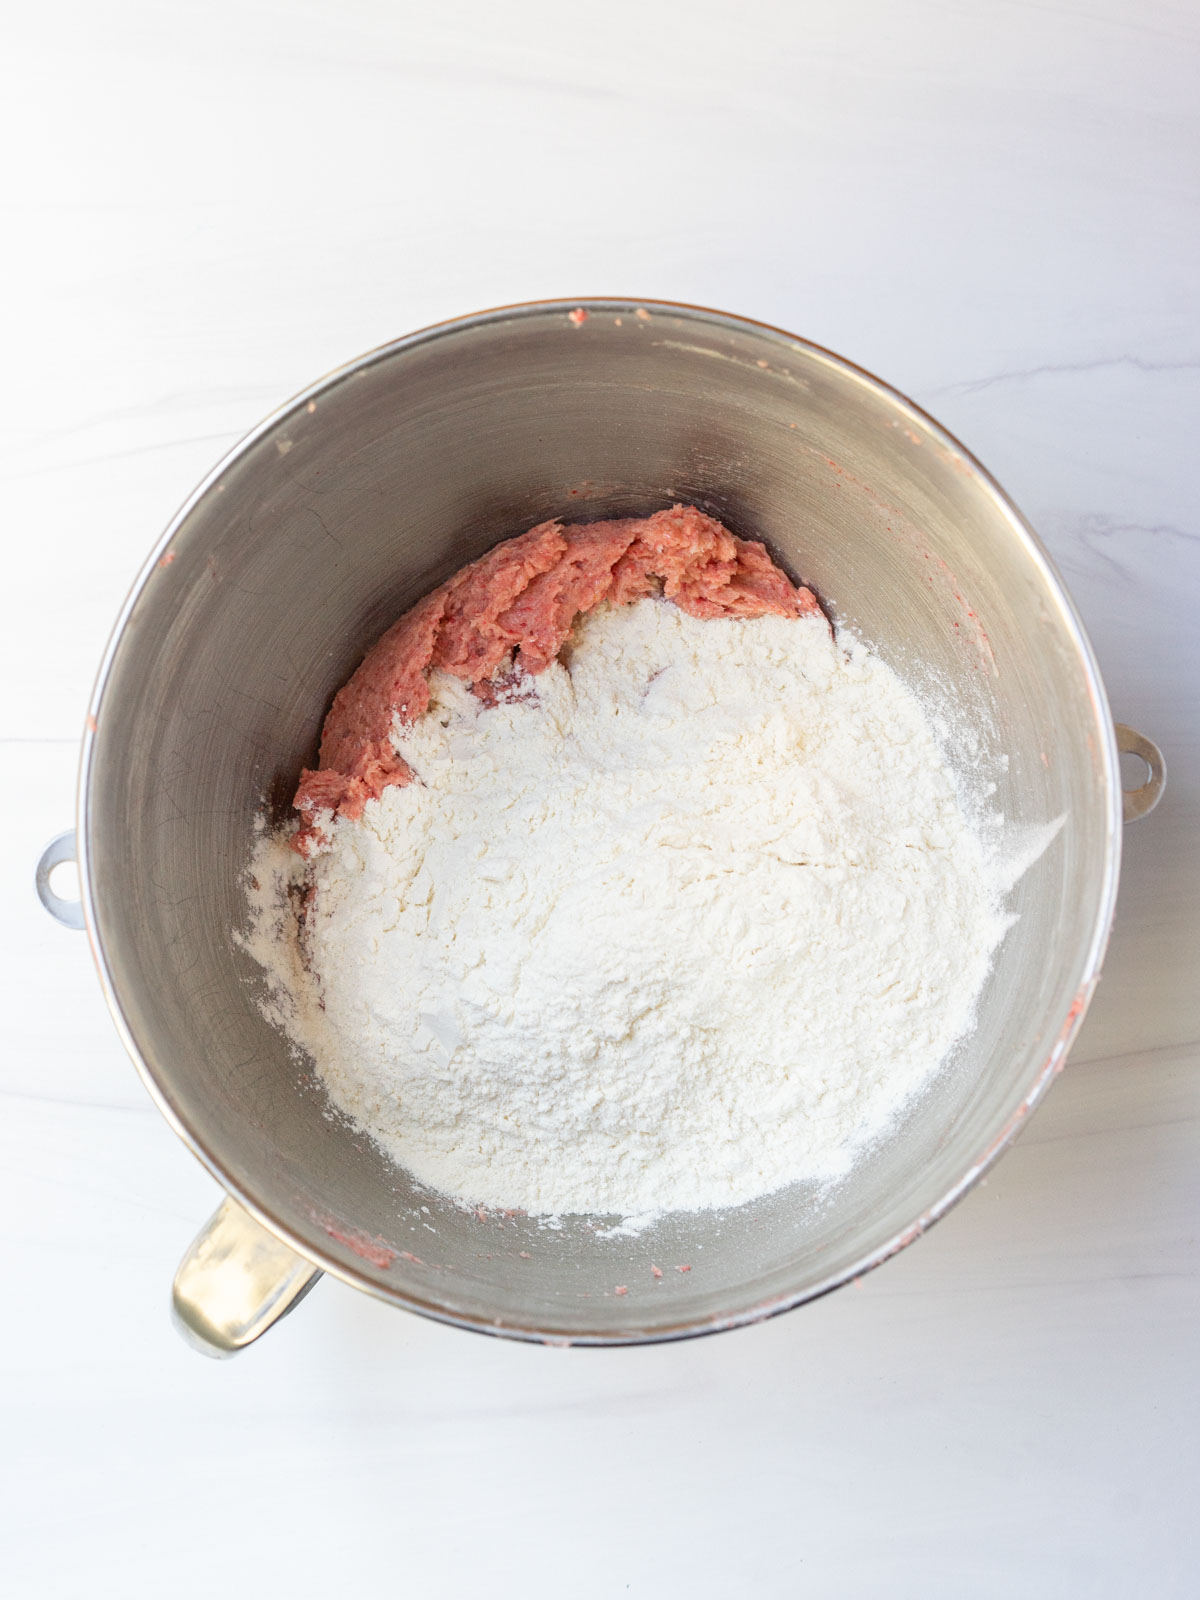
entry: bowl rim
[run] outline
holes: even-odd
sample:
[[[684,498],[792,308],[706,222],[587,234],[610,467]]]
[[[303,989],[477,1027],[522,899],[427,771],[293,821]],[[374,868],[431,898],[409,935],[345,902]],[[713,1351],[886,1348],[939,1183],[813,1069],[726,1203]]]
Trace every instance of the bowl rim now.
[[[583,296],[514,302],[434,322],[377,346],[326,373],[281,404],[226,451],[182,503],[150,550],[122,605],[103,652],[88,707],[80,755],[77,792],[77,854],[85,927],[104,997],[120,1037],[159,1112],[212,1177],[270,1233],[330,1275],[385,1302],[457,1328],[535,1343],[603,1347],[667,1343],[757,1323],[818,1299],[881,1265],[924,1233],[954,1207],[1008,1147],[1061,1068],[1092,998],[1111,932],[1119,874],[1122,832],[1118,757],[1110,708],[1096,657],[1076,607],[1055,564],[1033,528],[995,478],[960,440],[909,397],[865,368],[815,342],[764,321],[687,302],[650,298]],[[230,467],[299,410],[365,370],[408,351],[470,329],[530,317],[579,311],[592,315],[666,314],[762,336],[766,341],[837,369],[888,401],[942,447],[953,452],[988,495],[1037,568],[1060,611],[1082,667],[1100,735],[1099,764],[1103,772],[1108,815],[1103,883],[1079,986],[1022,1101],[994,1137],[952,1185],[909,1224],[850,1264],[805,1287],[730,1312],[618,1333],[585,1328],[565,1333],[524,1322],[461,1314],[409,1289],[371,1280],[294,1231],[230,1173],[220,1155],[201,1139],[143,1054],[126,1016],[103,949],[89,862],[90,787],[102,701],[127,623],[166,549],[187,518]]]

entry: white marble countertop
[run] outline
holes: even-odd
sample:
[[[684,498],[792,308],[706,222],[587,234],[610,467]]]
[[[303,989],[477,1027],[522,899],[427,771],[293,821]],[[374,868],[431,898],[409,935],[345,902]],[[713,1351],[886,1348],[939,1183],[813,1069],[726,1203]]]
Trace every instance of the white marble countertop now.
[[[4,835],[0,1169],[6,1309],[0,1325],[0,1590],[15,1598],[253,1593],[543,1597],[1187,1595],[1197,1589],[1200,1017],[1200,644],[1200,318],[1200,11],[1188,0],[804,0],[416,5],[413,0],[62,1],[7,16],[1,276],[7,313],[0,455],[5,511],[0,790]],[[1117,714],[1163,744],[1171,781],[1159,812],[1129,832],[1117,924],[1104,981],[1066,1074],[995,1175],[926,1239],[853,1289],[757,1328],[683,1345],[623,1351],[552,1351],[479,1339],[396,1312],[329,1280],[259,1347],[232,1364],[205,1363],[177,1340],[165,1312],[171,1271],[218,1191],[152,1108],[108,1021],[84,941],[52,925],[31,894],[36,853],[72,816],[76,746],[91,678],[120,599],[151,542],[194,481],[248,426],[309,379],[385,338],[446,315],[508,300],[591,292],[643,294],[719,305],[792,328],[879,372],[931,409],[992,467],[1043,534],[1081,607]]]

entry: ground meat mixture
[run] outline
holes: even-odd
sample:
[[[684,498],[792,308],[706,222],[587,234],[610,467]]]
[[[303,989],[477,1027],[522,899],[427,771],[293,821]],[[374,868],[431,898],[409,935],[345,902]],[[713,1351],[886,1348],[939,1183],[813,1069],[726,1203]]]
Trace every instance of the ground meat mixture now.
[[[353,819],[388,786],[408,784],[412,774],[391,740],[395,723],[412,724],[429,706],[429,671],[438,669],[471,684],[484,700],[494,697],[496,679],[543,672],[556,658],[578,617],[604,601],[619,607],[659,592],[691,616],[753,618],[771,614],[796,618],[820,610],[812,592],[792,584],[761,543],[742,539],[694,507],[678,505],[649,516],[570,525],[551,520],[495,547],[414,605],[375,645],[336,696],[323,727],[318,768],[303,771],[294,802],[303,820],[292,844],[304,856],[321,836],[317,817],[325,810]]]

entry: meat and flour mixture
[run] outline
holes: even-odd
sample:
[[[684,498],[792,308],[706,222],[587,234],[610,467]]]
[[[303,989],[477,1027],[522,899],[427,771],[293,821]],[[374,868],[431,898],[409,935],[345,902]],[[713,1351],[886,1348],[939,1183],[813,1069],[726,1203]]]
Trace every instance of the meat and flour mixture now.
[[[425,1184],[470,1203],[544,1213],[636,1214],[738,1204],[799,1179],[835,1179],[931,1077],[972,1021],[973,1007],[1006,924],[999,871],[969,822],[919,699],[863,644],[835,636],[807,590],[796,589],[762,550],[685,507],[643,521],[543,528],[503,545],[414,608],[373,651],[333,704],[317,771],[305,774],[298,797],[302,826],[292,840],[264,836],[254,857],[248,946],[269,973],[269,1013],[314,1064],[334,1103]]]

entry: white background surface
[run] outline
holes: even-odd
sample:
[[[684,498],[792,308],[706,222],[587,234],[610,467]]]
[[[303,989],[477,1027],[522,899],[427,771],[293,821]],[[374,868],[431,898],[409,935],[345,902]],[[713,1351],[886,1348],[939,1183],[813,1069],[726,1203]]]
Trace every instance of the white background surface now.
[[[1200,321],[1200,12],[1191,0],[829,0],[606,4],[269,0],[58,2],[6,13],[0,120],[4,377],[0,445],[6,585],[0,711],[4,1018],[0,1062],[0,1190],[5,1309],[0,1324],[0,1590],[24,1597],[242,1594],[578,1597],[1187,1595],[1199,1585],[1197,1360],[1200,1061],[1200,643]],[[993,468],[1043,534],[1083,610],[1117,714],[1162,742],[1172,778],[1160,811],[1129,833],[1118,920],[1104,981],[1066,1075],[993,1177],[927,1238],[856,1288],[764,1326],[687,1345],[628,1351],[548,1351],[475,1338],[392,1311],[330,1280],[253,1352],[222,1366],[188,1352],[167,1324],[167,1288],[178,1256],[218,1193],[152,1108],[105,1014],[84,940],[54,926],[32,899],[32,865],[43,842],[71,822],[76,745],[91,679],[115,611],[145,551],[196,479],[248,426],[312,377],[382,340],[434,319],[507,300],[591,292],[693,299],[786,325],[879,372],[931,409]]]

